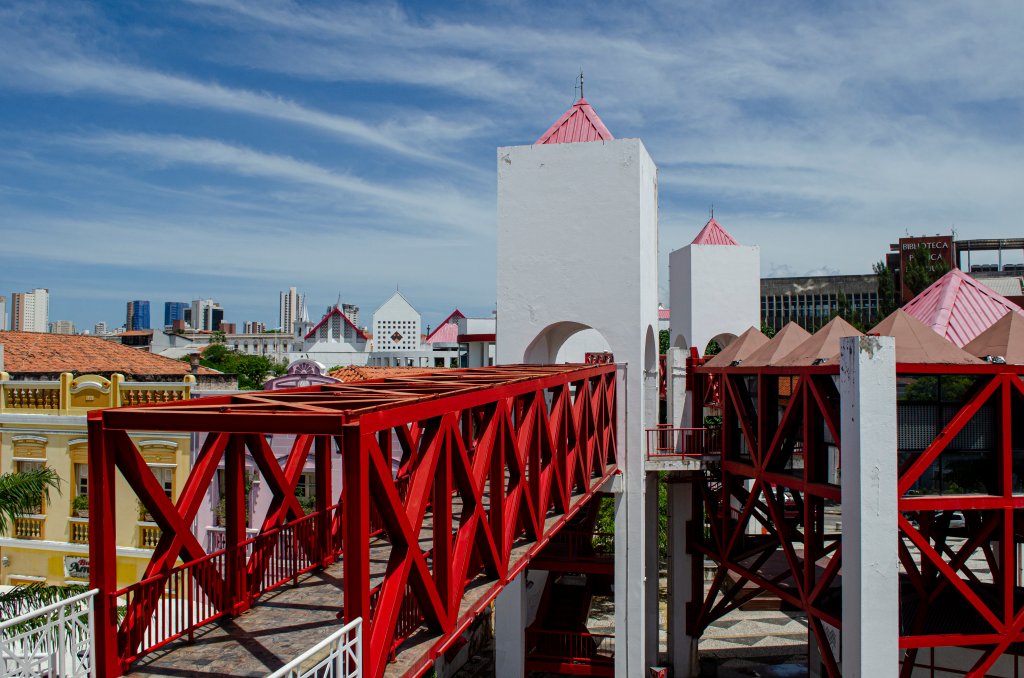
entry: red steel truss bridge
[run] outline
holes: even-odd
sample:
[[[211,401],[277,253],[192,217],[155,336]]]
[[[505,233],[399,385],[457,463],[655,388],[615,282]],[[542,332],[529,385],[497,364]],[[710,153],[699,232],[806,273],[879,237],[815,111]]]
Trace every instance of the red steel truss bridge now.
[[[421,674],[454,643],[501,591],[617,471],[615,365],[519,366],[437,371],[408,377],[209,397],[193,401],[97,411],[89,414],[90,584],[99,589],[95,615],[96,657],[99,675],[115,676],[135,670],[145,661],[155,675],[162,663],[189,657],[212,627],[219,628],[220,655],[233,643],[231,625],[268,607],[264,602],[310,574],[338,571],[340,582],[307,608],[326,607],[343,619],[363,619],[363,675]],[[119,589],[116,568],[115,484],[125,481],[161,531],[143,581]],[[198,433],[194,463],[175,501],[168,496],[130,437],[159,432]],[[223,549],[207,550],[191,528],[220,468],[226,508]],[[255,535],[246,532],[246,465],[254,466],[274,498]],[[307,516],[294,491],[310,457],[315,464],[315,509]],[[296,436],[286,459],[280,464],[266,437],[279,434]],[[341,464],[341,487],[332,487],[332,464]]]

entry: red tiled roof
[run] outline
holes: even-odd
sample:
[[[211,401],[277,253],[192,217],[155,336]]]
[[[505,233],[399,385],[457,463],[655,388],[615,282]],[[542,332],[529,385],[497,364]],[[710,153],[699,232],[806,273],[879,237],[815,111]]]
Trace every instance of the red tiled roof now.
[[[87,335],[62,335],[43,333],[0,331],[0,342],[4,347],[4,371],[13,374],[48,374],[70,372],[76,374],[107,373],[120,373],[128,377],[159,375],[164,376],[183,376],[191,371],[189,364],[101,338]],[[216,370],[200,367],[200,374],[219,374]]]
[[[963,347],[995,323],[1009,311],[1024,313],[1018,306],[985,285],[975,280],[958,269],[952,269],[906,304],[903,309],[912,316],[916,318],[959,347]]]
[[[433,330],[422,342],[428,344],[439,343],[457,343],[458,329],[457,320],[466,317],[456,308],[452,313]]]
[[[329,376],[344,382],[351,382],[394,377],[408,377],[433,371],[426,368],[405,367],[345,366],[329,372]]]
[[[592,107],[584,98],[580,98],[577,102],[556,121],[534,144],[547,144],[586,142],[603,140],[607,141],[615,139]]]
[[[691,244],[702,245],[719,245],[736,246],[740,244],[712,217],[708,221],[702,229],[694,239]]]
[[[324,316],[304,337],[305,340],[313,337],[317,330],[333,316],[338,315],[342,317],[345,323],[352,327],[356,332],[360,336],[368,342],[370,338],[364,332],[354,325],[348,317],[336,306],[335,306],[332,311]]]

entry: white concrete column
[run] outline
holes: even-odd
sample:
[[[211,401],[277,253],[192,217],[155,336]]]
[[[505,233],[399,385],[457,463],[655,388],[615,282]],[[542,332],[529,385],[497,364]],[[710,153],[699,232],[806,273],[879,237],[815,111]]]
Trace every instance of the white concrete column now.
[[[843,526],[842,621],[842,675],[854,678],[897,675],[899,660],[899,606],[897,510],[897,447],[895,341],[892,337],[859,336],[842,338],[840,355],[841,433],[842,450],[841,471]]]
[[[644,618],[645,630],[645,643],[644,662],[646,666],[658,666],[659,632],[661,625],[661,617],[659,601],[660,575],[659,566],[659,509],[658,500],[659,480],[657,472],[648,472],[645,485],[645,518],[644,522],[645,538],[645,600],[646,614]]]
[[[689,393],[686,389],[686,361],[687,353],[685,349],[674,347],[668,349],[667,358],[666,392],[667,400],[667,422],[674,427],[688,428],[692,427],[692,413],[689,404]]]
[[[699,667],[697,661],[697,639],[687,634],[686,621],[686,607],[689,602],[700,599],[704,591],[692,591],[694,559],[686,550],[688,522],[692,517],[693,484],[686,482],[668,482],[668,560],[667,564],[668,584],[668,617],[667,621],[669,662],[672,666],[674,678],[688,678],[699,675]]]
[[[495,661],[496,675],[514,678],[521,678],[525,676],[525,629],[527,624],[526,571],[524,570],[504,587],[495,600],[494,612]]]

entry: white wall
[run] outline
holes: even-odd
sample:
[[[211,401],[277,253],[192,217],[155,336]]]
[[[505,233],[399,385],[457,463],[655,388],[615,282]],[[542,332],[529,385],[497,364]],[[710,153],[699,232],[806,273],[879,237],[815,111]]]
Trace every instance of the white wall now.
[[[375,311],[373,318],[373,348],[375,352],[416,351],[421,350],[421,316],[399,292],[395,292],[382,306]]]
[[[671,345],[685,348],[696,347],[702,355],[709,340],[723,333],[738,335],[752,326],[760,327],[760,252],[757,246],[699,245],[690,244],[671,252],[669,260],[671,327]]]

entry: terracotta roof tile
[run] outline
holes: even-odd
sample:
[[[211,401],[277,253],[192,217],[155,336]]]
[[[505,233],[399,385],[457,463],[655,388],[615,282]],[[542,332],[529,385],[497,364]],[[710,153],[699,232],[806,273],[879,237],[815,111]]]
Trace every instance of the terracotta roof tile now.
[[[427,368],[405,367],[353,366],[345,366],[329,372],[330,376],[342,382],[351,382],[394,377],[408,377],[435,371]]]
[[[78,374],[97,373],[101,374],[120,373],[128,377],[155,376],[183,376],[190,373],[190,364],[154,354],[142,349],[125,346],[119,343],[97,337],[84,335],[62,335],[43,333],[0,331],[0,342],[4,347],[4,370],[12,375],[23,374],[49,374],[67,372]],[[200,374],[220,374],[214,370],[201,366]]]

